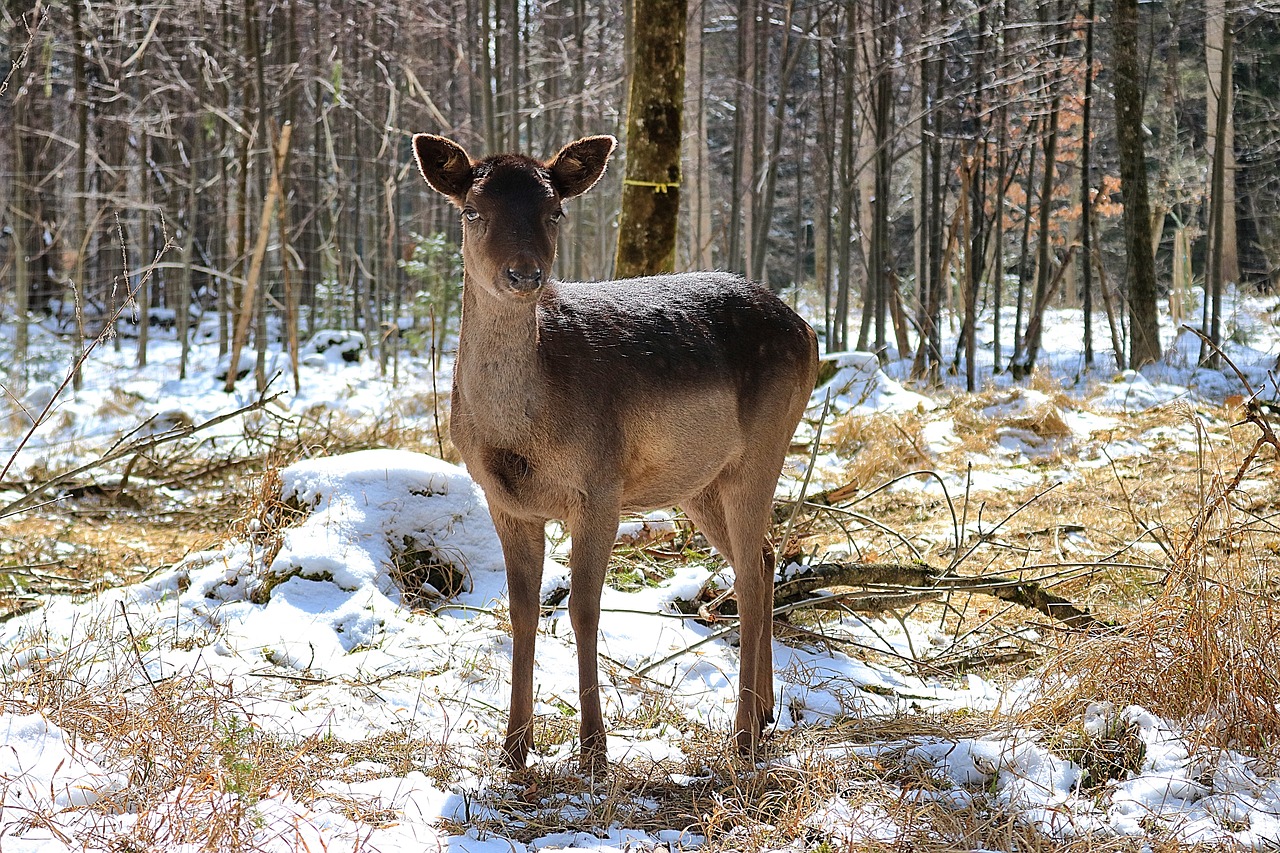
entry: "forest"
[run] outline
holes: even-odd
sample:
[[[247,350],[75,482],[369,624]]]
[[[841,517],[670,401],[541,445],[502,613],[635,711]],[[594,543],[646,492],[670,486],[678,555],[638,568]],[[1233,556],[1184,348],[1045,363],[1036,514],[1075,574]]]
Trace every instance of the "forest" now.
[[[917,377],[962,370],[971,390],[978,385],[973,315],[992,311],[992,370],[1023,375],[1034,369],[1044,307],[1064,304],[1084,311],[1083,359],[1092,366],[1099,341],[1121,367],[1159,357],[1154,302],[1222,339],[1221,294],[1232,283],[1269,290],[1280,275],[1280,20],[1265,0],[939,2],[706,2],[687,8],[678,268],[741,271],[806,306],[830,351],[857,348],[913,359]],[[72,343],[92,338],[112,316],[140,339],[139,360],[145,363],[150,329],[215,327],[224,354],[241,319],[257,350],[325,328],[362,329],[383,365],[425,328],[445,332],[456,319],[459,281],[455,214],[425,191],[411,165],[409,135],[422,130],[454,137],[476,155],[514,150],[545,156],[585,133],[625,134],[631,4],[465,0],[424,3],[73,3],[9,0],[0,31],[4,125],[0,140],[0,266],[6,322],[16,323],[10,382],[22,387],[40,354],[26,352],[26,322],[49,316]],[[562,240],[559,275],[586,281],[612,275],[623,169],[619,161],[600,189],[573,209]],[[1123,206],[1141,185],[1149,235],[1125,232]],[[1126,154],[1123,115],[1141,116]],[[1122,191],[1125,161],[1136,171]]]
[[[453,851],[460,853],[848,853],[865,850],[1127,853],[1278,849],[1280,828],[1280,5],[1270,0],[387,0],[5,0],[0,10],[0,851]],[[665,507],[592,526],[590,567],[571,569],[574,520],[545,522],[539,576],[536,522],[520,519],[522,568],[509,575],[500,531],[513,525],[463,464],[464,420],[533,417],[504,379],[537,326],[499,327],[460,357],[463,230],[481,228],[422,180],[458,201],[454,147],[416,134],[451,138],[476,157],[517,150],[542,159],[559,196],[586,189],[589,155],[551,163],[566,144],[613,154],[602,180],[558,210],[557,284],[525,270],[547,300],[523,302],[526,322],[564,296],[676,316],[669,302],[590,282],[667,270],[719,269],[755,278],[779,297],[730,276],[694,276],[810,322],[820,346],[813,394],[790,401],[799,414],[773,494],[755,490],[767,540],[751,595],[694,511]],[[700,373],[673,331],[657,346],[599,335],[551,380],[579,393],[547,405],[572,445],[626,400],[662,398],[640,429],[665,448],[662,480],[714,468],[697,449],[735,447],[731,412],[776,426],[786,383],[730,394]],[[773,595],[753,679],[773,694],[756,743],[737,749],[749,608]],[[572,601],[593,603],[604,567],[589,656],[578,657]],[[694,331],[768,327],[690,311]],[[594,763],[578,761],[588,718],[604,717]],[[739,333],[732,351],[770,367],[765,342]],[[538,466],[505,446],[493,455],[515,479]],[[458,376],[498,378],[479,406]],[[467,317],[480,302],[469,230]],[[581,659],[597,659],[598,687],[580,677]],[[513,754],[508,719],[527,719]],[[536,635],[530,710],[526,653]],[[658,291],[706,305],[700,290]]]

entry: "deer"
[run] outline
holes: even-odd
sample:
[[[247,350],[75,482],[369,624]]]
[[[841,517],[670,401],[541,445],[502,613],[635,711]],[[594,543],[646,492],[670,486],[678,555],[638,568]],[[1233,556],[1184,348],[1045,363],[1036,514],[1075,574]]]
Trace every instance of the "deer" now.
[[[768,541],[774,494],[793,435],[815,384],[819,357],[814,330],[768,288],[727,272],[700,272],[578,283],[551,278],[564,202],[590,190],[603,174],[617,143],[613,136],[589,136],[570,143],[545,162],[522,154],[499,154],[474,161],[460,144],[438,135],[416,134],[412,146],[422,178],[461,212],[463,273],[462,305],[450,407],[451,439],[487,501],[505,560],[512,642],[511,698],[503,751],[507,766],[525,769],[532,744],[534,658],[548,520],[562,521],[571,536],[569,615],[576,645],[580,706],[579,766],[593,775],[607,769],[606,732],[601,710],[597,655],[601,595],[621,513],[678,506],[733,569],[739,613],[740,673],[733,737],[740,752],[753,755],[774,715],[772,629],[775,559]]]

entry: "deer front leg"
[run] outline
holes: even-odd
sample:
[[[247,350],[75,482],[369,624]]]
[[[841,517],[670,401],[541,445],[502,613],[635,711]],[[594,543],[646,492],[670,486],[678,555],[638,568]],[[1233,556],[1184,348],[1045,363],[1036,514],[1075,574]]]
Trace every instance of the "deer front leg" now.
[[[536,636],[540,611],[539,599],[545,547],[544,522],[517,518],[496,510],[491,513],[504,551],[509,597],[509,607],[513,641],[512,682],[509,720],[504,746],[505,762],[513,769],[525,768],[532,743],[533,674]]]
[[[579,674],[581,752],[580,767],[593,775],[604,771],[607,766],[606,736],[600,701],[597,653],[601,595],[609,558],[617,533],[620,506],[611,500],[603,506],[586,507],[580,518],[570,520],[572,547],[570,558],[571,590],[568,608],[576,640]]]

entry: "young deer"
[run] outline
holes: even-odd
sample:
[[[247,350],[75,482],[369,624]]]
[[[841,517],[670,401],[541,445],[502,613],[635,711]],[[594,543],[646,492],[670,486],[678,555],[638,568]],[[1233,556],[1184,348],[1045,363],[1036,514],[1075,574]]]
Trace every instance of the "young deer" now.
[[[563,520],[572,536],[570,617],[577,643],[581,708],[581,765],[592,772],[606,765],[606,737],[598,693],[597,642],[602,587],[621,512],[679,505],[734,568],[740,616],[740,688],[734,735],[740,749],[750,752],[773,715],[772,620],[774,559],[766,541],[774,491],[789,443],[816,380],[817,350],[813,330],[767,289],[730,274],[705,272],[590,283],[559,282],[550,277],[563,201],[587,192],[602,174],[616,143],[611,136],[592,136],[569,144],[547,163],[514,154],[473,161],[460,145],[441,137],[419,133],[413,140],[417,163],[426,182],[462,210],[463,305],[451,405],[451,437],[485,494],[505,553],[513,637],[512,694],[504,757],[513,768],[524,767],[531,744],[534,653],[547,520]]]

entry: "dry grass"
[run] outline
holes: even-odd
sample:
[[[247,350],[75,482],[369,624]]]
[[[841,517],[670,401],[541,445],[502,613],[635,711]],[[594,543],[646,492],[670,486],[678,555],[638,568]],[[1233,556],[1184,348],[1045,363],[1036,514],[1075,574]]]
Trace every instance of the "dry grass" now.
[[[848,461],[845,470],[845,481],[863,488],[869,488],[913,470],[932,467],[932,461],[926,449],[926,443],[921,433],[923,422],[919,413],[911,412],[901,414],[877,416],[848,415],[835,422],[826,433],[825,440],[832,451]]]
[[[1275,484],[1279,475],[1273,452],[1234,472],[1216,459],[1197,483],[1203,491],[1197,511],[1165,531],[1170,558],[1156,596],[1134,612],[1122,628],[1106,636],[1068,641],[1046,672],[1048,696],[1030,716],[1042,723],[1079,715],[1090,703],[1105,702],[1120,707],[1136,703],[1170,720],[1183,721],[1197,731],[1199,746],[1215,749],[1238,749],[1280,767],[1280,677],[1275,650],[1280,647],[1280,579],[1273,493],[1260,501],[1231,485],[1237,481]]]
[[[280,524],[266,516],[291,509],[279,505],[278,470],[299,459],[384,447],[420,451],[458,461],[445,432],[439,441],[433,424],[394,413],[376,420],[325,411],[288,421],[259,414],[248,419],[245,435],[234,440],[193,437],[190,441],[167,446],[127,464],[128,477],[121,481],[125,463],[115,463],[68,487],[56,501],[0,520],[0,618],[30,609],[40,594],[88,592],[137,580],[142,575],[226,540],[228,534],[266,536]],[[104,404],[126,412],[136,408],[135,396],[121,392]],[[430,407],[430,394],[404,404]],[[442,409],[442,430],[448,429]]]
[[[1029,490],[940,497],[871,489],[906,471],[956,465],[966,452],[985,452],[1007,425],[1051,439],[1062,436],[1062,416],[1047,406],[1012,424],[987,418],[981,410],[1007,401],[1007,392],[988,392],[947,404],[962,445],[936,459],[925,449],[923,415],[845,419],[827,434],[835,449],[852,457],[847,476],[860,487],[844,513],[818,512],[804,517],[797,536],[811,551],[856,540],[865,557],[908,554],[907,542],[927,561],[967,573],[1043,578],[1059,592],[1124,626],[1104,636],[1063,635],[1042,620],[979,596],[955,595],[899,615],[926,621],[955,644],[950,657],[884,663],[931,672],[977,671],[996,679],[1029,671],[981,652],[1011,648],[1040,655],[1050,688],[1040,705],[1013,721],[983,714],[862,719],[774,734],[763,765],[746,764],[730,752],[725,734],[691,722],[661,690],[652,690],[626,718],[609,721],[619,729],[665,729],[685,755],[675,762],[627,761],[599,781],[582,777],[571,762],[510,775],[494,766],[498,749],[460,751],[409,733],[383,734],[358,743],[314,738],[295,743],[267,734],[226,685],[196,678],[151,683],[136,666],[148,638],[133,638],[117,624],[88,627],[97,644],[56,653],[37,636],[10,654],[30,654],[33,664],[4,670],[0,706],[9,711],[37,710],[106,757],[126,784],[94,806],[104,817],[130,810],[141,815],[126,836],[103,840],[117,850],[159,850],[182,844],[220,851],[252,848],[256,801],[285,791],[304,804],[319,798],[318,781],[422,770],[442,789],[465,777],[482,778],[473,819],[441,828],[499,834],[526,842],[556,831],[598,831],[616,824],[643,830],[679,830],[707,851],[906,849],[920,851],[967,849],[1100,851],[1185,850],[1156,832],[1143,839],[1049,839],[982,790],[968,790],[965,808],[940,803],[950,784],[908,761],[855,754],[854,745],[919,737],[972,738],[1014,723],[1036,727],[1048,742],[1101,781],[1124,773],[1136,754],[1122,731],[1107,739],[1086,737],[1079,723],[1089,703],[1137,704],[1199,733],[1200,745],[1274,758],[1280,739],[1280,689],[1274,651],[1280,643],[1280,540],[1277,460],[1263,453],[1231,495],[1223,492],[1244,451],[1223,439],[1225,421],[1211,421],[1200,453],[1187,454],[1149,431],[1195,424],[1195,414],[1172,407],[1118,419],[1113,439],[1142,435],[1156,452],[1101,465],[1044,494]],[[383,445],[439,452],[433,431],[327,418],[284,438],[263,420],[260,435],[226,455],[227,465],[184,469],[191,504],[160,514],[151,473],[129,492],[141,511],[105,501],[27,514],[6,557],[57,565],[46,570],[92,584],[118,581],[226,537],[227,529],[261,544],[266,555],[303,510],[280,499],[279,468],[297,458]],[[699,544],[682,528],[679,534],[622,548],[610,583],[619,587],[656,582]],[[837,799],[863,819],[896,828],[881,841],[851,841],[813,816]],[[406,545],[398,570],[404,586],[450,585],[436,561]],[[540,752],[574,742],[578,722],[567,704],[563,714],[538,716],[535,737]],[[398,819],[384,802],[326,793],[350,819],[375,827]],[[283,450],[250,458],[249,449],[273,443]],[[50,538],[64,544],[56,551],[40,550]],[[388,770],[359,769],[368,760]]]
[[[156,680],[144,674],[138,662],[149,639],[135,637],[127,627],[128,617],[122,612],[97,624],[83,626],[84,639],[69,649],[55,652],[40,635],[28,637],[23,647],[7,651],[32,660],[24,667],[3,667],[0,708],[17,714],[36,711],[76,739],[92,745],[89,752],[118,781],[115,789],[105,791],[91,808],[103,817],[104,843],[119,850],[159,850],[190,843],[205,849],[246,850],[257,827],[253,805],[264,797],[285,791],[302,800],[316,796],[315,781],[328,775],[313,759],[315,739],[293,744],[267,734],[244,709],[230,687],[196,674]],[[136,814],[125,835],[106,816]]]

